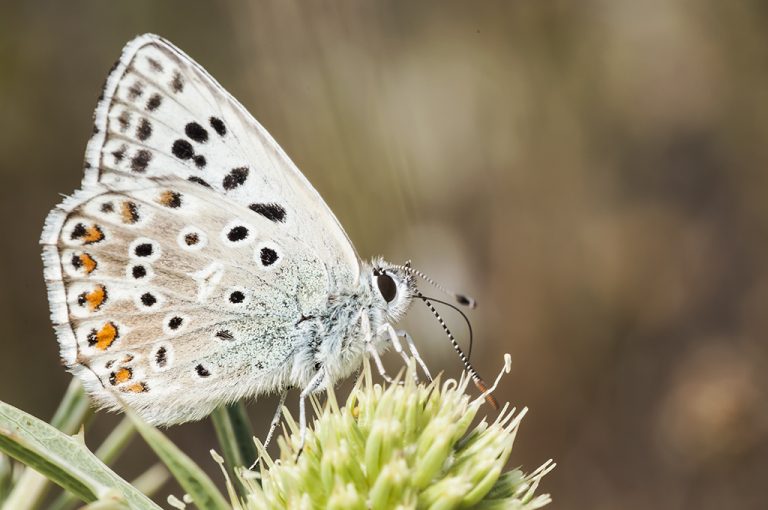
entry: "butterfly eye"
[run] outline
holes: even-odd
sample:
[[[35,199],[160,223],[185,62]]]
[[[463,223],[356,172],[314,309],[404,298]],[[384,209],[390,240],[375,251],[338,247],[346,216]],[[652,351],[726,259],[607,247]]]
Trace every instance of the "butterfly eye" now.
[[[381,274],[377,276],[377,282],[380,293],[387,303],[392,302],[396,296],[397,292],[397,288],[393,278],[386,274]]]

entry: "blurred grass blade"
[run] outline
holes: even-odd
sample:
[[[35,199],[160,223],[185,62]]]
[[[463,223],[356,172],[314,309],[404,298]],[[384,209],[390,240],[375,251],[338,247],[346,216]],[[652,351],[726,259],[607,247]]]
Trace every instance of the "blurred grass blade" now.
[[[244,497],[246,493],[242,484],[235,474],[235,467],[249,467],[256,459],[256,450],[253,440],[253,433],[251,425],[242,403],[238,402],[232,405],[219,407],[212,413],[211,417],[225,462],[226,469],[229,476],[234,482],[237,493]]]
[[[13,482],[13,474],[14,476],[13,464],[10,459],[10,458],[5,455],[0,453],[0,508],[2,508],[3,503],[10,494]]]
[[[147,443],[155,452],[181,486],[190,497],[198,508],[209,510],[229,510],[230,508],[226,500],[203,470],[164,435],[160,431],[143,421],[140,417],[130,410],[126,410],[126,414],[132,419],[138,431]]]
[[[158,462],[152,466],[138,477],[132,480],[131,484],[143,493],[149,496],[153,496],[170,478],[170,474],[167,469],[163,464]]]
[[[132,421],[126,416],[112,431],[96,451],[95,455],[106,464],[110,464],[116,460],[120,454],[124,452],[127,445],[133,438],[136,433],[136,428]]]
[[[54,427],[12,406],[0,401],[0,450],[55,482],[84,501],[90,503],[96,501],[108,493],[119,496],[133,509],[158,509],[158,506],[107,467],[91,453],[79,438],[66,435]]]
[[[73,378],[70,383],[65,394],[54,415],[50,422],[51,425],[65,433],[71,435],[77,432],[90,413],[90,407],[89,400],[82,387],[78,379]]]

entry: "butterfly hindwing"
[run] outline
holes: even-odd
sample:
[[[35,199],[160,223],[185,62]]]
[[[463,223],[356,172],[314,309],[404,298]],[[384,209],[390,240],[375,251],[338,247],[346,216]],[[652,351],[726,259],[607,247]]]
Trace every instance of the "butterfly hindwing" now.
[[[116,394],[151,421],[165,424],[203,417],[217,404],[267,389],[281,377],[293,347],[296,319],[306,310],[317,306],[328,293],[329,276],[322,261],[307,250],[302,239],[281,231],[278,224],[195,183],[176,178],[134,179],[126,189],[101,189],[78,193],[50,214],[43,240],[53,319],[59,333],[63,357],[102,405],[117,406]]]

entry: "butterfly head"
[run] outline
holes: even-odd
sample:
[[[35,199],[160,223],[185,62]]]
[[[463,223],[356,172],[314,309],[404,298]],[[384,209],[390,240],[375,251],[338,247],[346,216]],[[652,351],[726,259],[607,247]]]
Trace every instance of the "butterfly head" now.
[[[411,267],[410,260],[403,265],[396,265],[388,263],[380,259],[375,259],[372,264],[370,271],[371,279],[370,284],[372,289],[387,317],[391,321],[395,321],[403,316],[414,298],[423,302],[435,317],[448,337],[477,388],[483,393],[486,399],[495,409],[499,409],[498,404],[483,380],[469,362],[469,356],[465,355],[445,322],[433,305],[433,301],[449,307],[458,312],[466,321],[469,331],[469,351],[471,355],[472,337],[472,328],[468,318],[460,309],[448,302],[432,297],[425,296],[418,288],[416,284],[417,277],[435,287],[452,298],[459,305],[470,308],[476,308],[476,301],[469,296],[451,291],[439,284],[419,270]]]
[[[380,259],[373,261],[370,271],[370,282],[375,302],[384,310],[389,321],[396,321],[403,317],[417,291],[416,287],[415,276],[403,267],[390,264]]]

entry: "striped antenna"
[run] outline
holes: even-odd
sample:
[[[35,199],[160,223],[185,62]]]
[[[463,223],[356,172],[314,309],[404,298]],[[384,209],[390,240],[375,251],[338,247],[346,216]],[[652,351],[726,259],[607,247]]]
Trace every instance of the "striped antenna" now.
[[[452,291],[439,284],[419,270],[411,267],[411,263],[409,259],[404,265],[400,265],[392,266],[406,272],[418,276],[433,286],[447,295],[451,296],[458,304],[474,309],[477,305],[476,300],[470,296]]]
[[[429,299],[422,294],[417,290],[417,297],[423,301],[441,325],[462,362],[466,370],[472,379],[475,385],[481,393],[485,394],[485,399],[494,409],[499,410],[498,402],[488,390],[487,385],[472,366],[458,344],[455,338]]]

